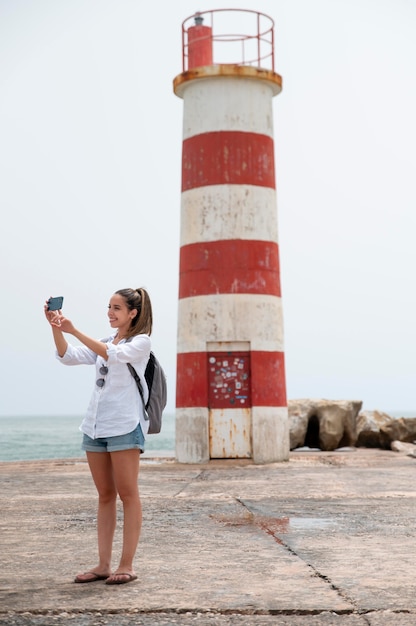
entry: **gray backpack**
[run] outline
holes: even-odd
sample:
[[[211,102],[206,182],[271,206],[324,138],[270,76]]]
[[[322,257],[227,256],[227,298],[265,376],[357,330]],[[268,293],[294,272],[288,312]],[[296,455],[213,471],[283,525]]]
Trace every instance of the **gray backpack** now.
[[[146,419],[150,420],[148,434],[156,434],[161,431],[163,410],[166,406],[167,400],[167,385],[165,372],[153,352],[150,352],[150,356],[145,371],[145,377],[149,392],[149,397],[147,403],[144,402],[143,389],[138,375],[133,366],[129,362],[127,365],[132,375],[136,382],[142,401]]]

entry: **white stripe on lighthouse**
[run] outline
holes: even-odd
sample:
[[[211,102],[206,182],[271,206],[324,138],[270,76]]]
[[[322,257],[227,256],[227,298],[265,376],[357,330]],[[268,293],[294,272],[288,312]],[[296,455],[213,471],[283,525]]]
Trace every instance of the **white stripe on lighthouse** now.
[[[258,351],[283,351],[283,324],[282,303],[281,299],[273,296],[246,294],[212,294],[208,295],[179,299],[178,317],[181,322],[178,328],[177,353],[194,352],[202,352],[206,350],[206,343],[212,341],[230,341],[230,337],[240,341],[251,341],[251,349]],[[253,335],[253,324],[257,330]],[[217,320],[222,320],[219,328]]]
[[[276,213],[276,191],[270,188],[248,185],[213,185],[186,190],[182,193],[181,212],[181,231],[180,242],[181,246],[196,242],[235,239],[252,239],[268,241],[277,241],[278,237]]]
[[[273,92],[270,83],[259,80],[247,79],[240,77],[220,77],[191,81],[186,86],[186,98],[184,98],[183,139],[199,134],[224,130],[249,132],[263,134],[273,138],[273,122],[272,99]]]

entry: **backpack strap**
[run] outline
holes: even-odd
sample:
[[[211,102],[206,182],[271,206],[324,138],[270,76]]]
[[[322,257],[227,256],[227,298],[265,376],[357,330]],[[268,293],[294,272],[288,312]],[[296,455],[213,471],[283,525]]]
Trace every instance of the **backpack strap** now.
[[[141,382],[139,376],[138,376],[136,371],[133,366],[129,363],[127,363],[127,366],[136,383],[142,402],[144,411],[145,419],[148,420],[149,418],[147,414],[146,405],[144,399],[143,390]]]

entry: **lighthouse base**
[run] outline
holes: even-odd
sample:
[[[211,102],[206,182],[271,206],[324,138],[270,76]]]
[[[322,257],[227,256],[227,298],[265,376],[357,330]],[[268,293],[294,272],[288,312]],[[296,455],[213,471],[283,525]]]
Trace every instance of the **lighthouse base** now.
[[[208,462],[210,458],[209,451],[209,431],[208,408],[197,408],[176,409],[175,429],[176,447],[176,460],[181,463],[203,463]]]
[[[285,461],[289,460],[290,443],[289,430],[288,411],[287,407],[252,407],[252,455],[253,461],[257,464],[262,464]]]
[[[289,438],[288,411],[286,407],[251,407],[251,433],[249,454],[246,450],[242,456],[252,458],[254,463],[259,464],[288,461],[290,447]],[[194,407],[192,408],[178,408],[176,412],[176,460],[181,463],[206,463],[212,458],[239,458],[239,454],[227,455],[227,448],[224,448],[224,454],[219,456],[218,451],[212,444],[212,431],[210,436],[210,413],[207,407]]]

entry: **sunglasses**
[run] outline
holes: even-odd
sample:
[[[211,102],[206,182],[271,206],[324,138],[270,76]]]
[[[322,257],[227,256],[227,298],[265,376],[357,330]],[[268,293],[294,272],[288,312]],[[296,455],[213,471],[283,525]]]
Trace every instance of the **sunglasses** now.
[[[102,365],[99,370],[99,373],[104,376],[107,375],[108,371],[108,367],[104,365]],[[103,387],[105,383],[105,379],[103,378],[98,378],[100,379],[96,380],[96,385],[100,388],[102,388]]]

